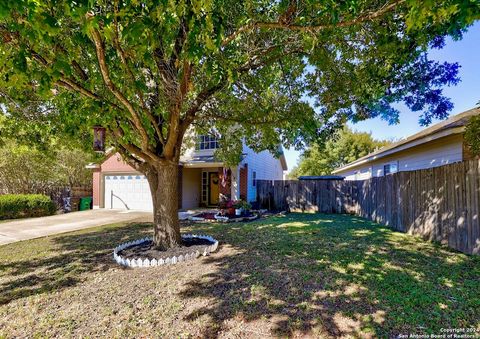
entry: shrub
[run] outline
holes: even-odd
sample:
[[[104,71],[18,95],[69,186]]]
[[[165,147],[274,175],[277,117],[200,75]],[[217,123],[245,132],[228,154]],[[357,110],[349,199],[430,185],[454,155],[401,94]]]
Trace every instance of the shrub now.
[[[39,194],[8,194],[6,195],[0,195],[0,219],[9,219],[31,217],[35,217],[46,216],[54,214],[56,210],[56,208],[53,202],[48,196]]]
[[[480,116],[475,116],[471,118],[466,126],[466,128],[464,137],[467,144],[474,155],[480,155]]]

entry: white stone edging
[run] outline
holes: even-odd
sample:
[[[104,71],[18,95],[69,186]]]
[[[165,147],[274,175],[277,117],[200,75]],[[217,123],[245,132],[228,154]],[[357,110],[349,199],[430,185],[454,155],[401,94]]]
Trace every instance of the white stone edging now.
[[[149,242],[153,241],[153,237],[147,237],[133,241],[121,244],[114,249],[113,254],[114,261],[123,266],[135,268],[136,267],[152,267],[164,265],[173,264],[195,259],[201,255],[206,256],[210,253],[215,251],[218,247],[219,242],[211,236],[192,234],[185,235],[182,235],[182,238],[187,239],[195,238],[209,240],[213,245],[206,246],[203,252],[198,251],[192,252],[188,254],[164,258],[158,259],[139,258],[127,259],[124,258],[117,253],[127,248],[135,246],[145,242]]]

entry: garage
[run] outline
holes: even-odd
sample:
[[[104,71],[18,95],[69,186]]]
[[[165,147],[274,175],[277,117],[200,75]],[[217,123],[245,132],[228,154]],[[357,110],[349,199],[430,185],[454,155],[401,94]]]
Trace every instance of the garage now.
[[[124,174],[116,174],[112,175],[105,175],[105,183],[104,200],[105,208],[136,210],[149,211],[153,211],[153,206],[148,181],[144,175]]]

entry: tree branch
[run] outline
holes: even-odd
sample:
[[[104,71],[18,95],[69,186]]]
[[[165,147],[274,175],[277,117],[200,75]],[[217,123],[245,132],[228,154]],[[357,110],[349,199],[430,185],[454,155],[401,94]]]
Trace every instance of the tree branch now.
[[[245,124],[246,123],[253,125],[273,125],[285,122],[285,118],[283,117],[278,119],[270,120],[263,120],[245,119],[230,117],[220,115],[212,113],[208,113],[208,114],[202,116],[202,118],[217,119],[230,122],[241,123]]]
[[[128,74],[133,87],[135,88],[136,93],[139,98],[141,105],[143,109],[154,129],[158,137],[160,142],[163,142],[163,135],[152,113],[147,106],[142,92],[137,89],[135,83],[135,77],[128,63],[127,57],[125,52],[121,46],[119,36],[119,30],[117,20],[115,16],[115,27],[114,46],[127,73]],[[115,5],[115,7],[115,13],[117,10]]]
[[[145,151],[149,150],[149,140],[148,135],[141,121],[141,119],[138,113],[133,106],[129,101],[117,88],[111,79],[106,61],[104,44],[99,31],[92,27],[91,32],[92,38],[94,42],[95,47],[100,69],[104,83],[111,92],[127,109],[130,113],[133,119],[134,124],[136,128],[139,132],[141,136],[142,142],[142,147]]]
[[[322,30],[352,26],[364,22],[373,20],[389,12],[399,5],[405,2],[405,0],[396,0],[391,3],[386,5],[375,11],[371,11],[359,16],[352,20],[342,21],[335,24],[309,25],[305,26],[292,24],[281,19],[275,22],[252,22],[242,26],[230,35],[223,39],[222,46],[225,46],[242,34],[256,29],[278,29],[313,33],[317,33]]]
[[[124,132],[117,121],[117,128],[108,128],[113,135],[117,138],[117,142],[120,144],[131,153],[138,156],[145,161],[148,161],[152,163],[158,163],[160,160],[158,156],[148,150],[144,150],[137,146],[132,143],[127,144],[120,142],[124,136]]]

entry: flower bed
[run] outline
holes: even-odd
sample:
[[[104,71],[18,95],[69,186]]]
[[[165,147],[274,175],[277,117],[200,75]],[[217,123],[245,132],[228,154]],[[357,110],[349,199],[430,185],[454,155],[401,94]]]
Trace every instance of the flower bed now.
[[[147,257],[131,258],[128,257],[122,252],[137,246],[143,246],[153,242],[153,237],[148,237],[119,245],[114,249],[113,256],[114,260],[119,264],[123,266],[135,268],[136,267],[152,267],[171,264],[174,264],[195,259],[201,256],[206,256],[210,253],[215,251],[218,247],[218,241],[211,237],[206,235],[186,234],[188,235],[182,235],[182,239],[186,242],[192,241],[194,239],[198,239],[207,240],[209,244],[208,246],[201,246],[202,250],[198,250],[198,246],[193,250],[189,250],[189,247],[183,247],[185,253],[168,256],[166,253],[163,257],[162,252],[158,251],[160,257],[158,258]]]
[[[251,221],[259,218],[259,214],[250,212],[246,213],[243,215],[238,216],[234,214],[224,214],[220,213],[214,214],[212,219],[212,213],[201,213],[193,216],[188,219],[195,222],[222,222],[227,223],[232,222]]]

